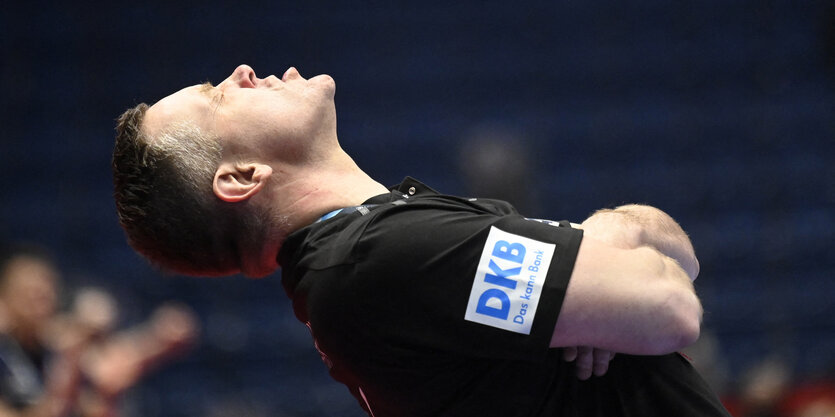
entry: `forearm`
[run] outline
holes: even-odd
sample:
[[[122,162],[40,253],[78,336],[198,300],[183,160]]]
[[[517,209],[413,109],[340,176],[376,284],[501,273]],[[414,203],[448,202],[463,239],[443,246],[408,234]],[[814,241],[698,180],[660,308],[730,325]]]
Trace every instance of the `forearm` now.
[[[688,277],[676,262],[648,246],[631,249],[616,248],[591,237],[583,239],[550,346],[590,346],[617,352],[635,354],[662,354],[677,350],[693,342],[698,336],[701,317],[701,307]]]
[[[586,234],[613,246],[625,249],[631,249],[643,246],[648,246],[671,258],[677,262],[693,281],[699,274],[699,264],[689,238],[676,221],[666,213],[654,207],[643,205],[626,205],[611,209],[599,210],[583,222],[581,226]]]
[[[592,346],[596,348],[632,354],[662,354],[677,350],[691,343],[698,337],[702,310],[691,281],[698,273],[698,264],[689,239],[674,220],[660,210],[651,207],[631,205],[597,212],[579,226],[584,229],[584,236],[552,340],[552,346]]]

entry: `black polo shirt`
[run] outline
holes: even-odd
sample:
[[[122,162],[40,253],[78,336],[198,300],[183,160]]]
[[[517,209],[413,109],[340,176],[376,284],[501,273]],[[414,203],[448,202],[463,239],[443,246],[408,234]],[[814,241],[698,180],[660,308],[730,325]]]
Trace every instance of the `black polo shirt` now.
[[[677,354],[657,357],[615,356],[607,375],[580,382],[574,375],[573,364],[562,361],[561,350],[548,347],[582,237],[582,231],[561,224],[526,219],[503,201],[443,196],[412,178],[356,208],[350,208],[289,235],[279,255],[283,283],[298,319],[310,328],[318,348],[333,377],[344,384],[373,417],[446,416],[728,416],[716,398],[686,360]]]

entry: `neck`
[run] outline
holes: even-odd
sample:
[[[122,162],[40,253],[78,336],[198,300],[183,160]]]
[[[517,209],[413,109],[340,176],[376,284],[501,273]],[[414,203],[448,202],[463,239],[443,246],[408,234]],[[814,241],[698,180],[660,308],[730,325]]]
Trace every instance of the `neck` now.
[[[275,166],[275,178],[263,201],[273,215],[273,222],[272,226],[275,230],[257,252],[256,256],[244,261],[246,275],[257,276],[266,275],[277,268],[276,257],[284,240],[289,234],[314,222],[326,213],[340,208],[359,205],[373,196],[389,192],[387,188],[373,179],[360,169],[343,150],[339,149],[326,159],[302,166]],[[259,272],[250,273],[247,269]]]
[[[370,198],[388,192],[387,188],[373,179],[360,169],[348,155],[343,152],[341,156],[331,161],[323,168],[318,166],[305,175],[303,182],[291,185],[294,197],[284,208],[291,232],[312,223],[325,214],[336,209],[359,205]]]

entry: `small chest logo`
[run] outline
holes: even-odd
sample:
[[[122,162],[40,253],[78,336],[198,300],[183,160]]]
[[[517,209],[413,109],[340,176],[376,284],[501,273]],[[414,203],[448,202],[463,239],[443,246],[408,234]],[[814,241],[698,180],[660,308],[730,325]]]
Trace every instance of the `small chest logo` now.
[[[465,315],[466,320],[522,334],[529,334],[535,315],[542,289],[553,254],[556,245],[538,241],[503,231],[492,226],[479,261]]]

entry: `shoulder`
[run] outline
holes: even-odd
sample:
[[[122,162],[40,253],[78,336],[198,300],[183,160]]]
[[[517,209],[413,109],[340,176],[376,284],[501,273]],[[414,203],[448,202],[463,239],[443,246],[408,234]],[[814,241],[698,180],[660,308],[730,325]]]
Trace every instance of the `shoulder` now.
[[[372,212],[363,231],[359,245],[372,246],[379,251],[417,254],[416,250],[440,251],[447,252],[453,247],[459,250],[472,245],[480,253],[492,230],[497,229],[510,236],[516,236],[560,245],[573,243],[578,245],[583,231],[561,226],[555,222],[546,222],[529,219],[522,216],[509,204],[503,201],[487,199],[472,199],[438,195],[417,199],[395,206]]]

